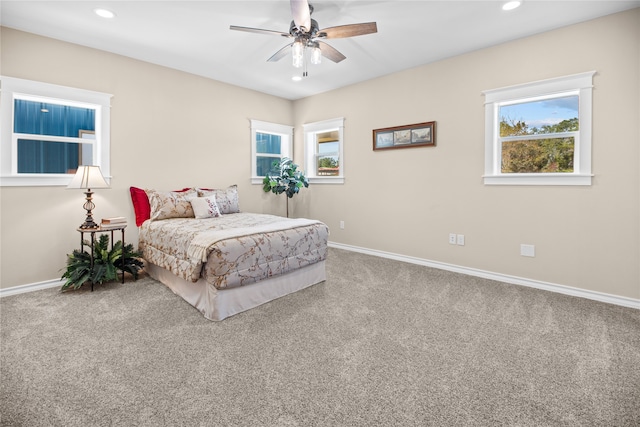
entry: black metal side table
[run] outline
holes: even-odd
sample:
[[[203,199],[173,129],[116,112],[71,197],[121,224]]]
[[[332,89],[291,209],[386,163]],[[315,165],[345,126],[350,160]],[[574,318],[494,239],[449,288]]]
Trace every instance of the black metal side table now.
[[[119,230],[121,233],[122,243],[124,247],[125,243],[125,229],[128,225],[125,223],[121,225],[111,225],[107,227],[103,228],[101,227],[93,229],[89,229],[77,228],[77,231],[80,232],[81,249],[79,251],[83,252],[85,244],[84,237],[85,232],[90,234],[90,244],[86,245],[90,247],[90,257],[91,261],[90,265],[92,269],[94,265],[94,253],[95,237],[96,233],[106,233],[110,232],[111,244],[111,249],[113,249],[114,241],[114,232]],[[124,270],[122,273],[122,282],[124,285],[125,277]],[[91,284],[91,291],[95,290],[93,281]]]

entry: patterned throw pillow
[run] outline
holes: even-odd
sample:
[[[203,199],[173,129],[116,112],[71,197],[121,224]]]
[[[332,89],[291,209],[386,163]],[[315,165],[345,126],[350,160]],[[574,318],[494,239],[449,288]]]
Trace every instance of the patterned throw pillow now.
[[[221,216],[220,211],[216,203],[215,197],[197,197],[190,200],[195,216],[195,218],[199,219],[206,218],[213,218]]]
[[[133,206],[136,219],[136,226],[141,226],[144,221],[150,219],[151,215],[151,211],[150,204],[147,192],[143,189],[136,187],[130,187],[130,192]],[[184,188],[181,190],[174,190],[174,192],[185,192],[191,189],[189,188]]]
[[[209,197],[214,196],[217,205],[221,214],[239,213],[239,200],[237,188],[237,185],[233,185],[225,189],[211,189],[201,188],[197,189],[199,197]]]
[[[151,220],[159,220],[173,218],[194,218],[194,212],[190,202],[191,198],[197,198],[197,193],[195,189],[189,189],[188,191],[182,192],[165,192],[153,190],[147,190],[151,211]]]

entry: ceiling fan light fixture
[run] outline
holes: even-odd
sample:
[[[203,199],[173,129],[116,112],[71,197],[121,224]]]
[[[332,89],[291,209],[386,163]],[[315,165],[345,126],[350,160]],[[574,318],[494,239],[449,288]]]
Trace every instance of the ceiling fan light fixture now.
[[[321,49],[320,49],[318,44],[314,42],[314,44],[311,48],[311,52],[310,61],[313,65],[317,65],[321,63],[322,55]]]
[[[298,38],[292,45],[292,62],[294,67],[298,68],[302,67],[304,58],[304,46],[303,42]]]

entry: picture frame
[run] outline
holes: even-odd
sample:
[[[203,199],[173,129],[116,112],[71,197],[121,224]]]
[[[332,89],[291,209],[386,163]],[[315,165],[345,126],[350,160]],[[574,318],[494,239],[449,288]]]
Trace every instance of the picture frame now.
[[[436,121],[425,122],[409,125],[391,127],[373,130],[373,151],[424,146],[436,146]]]

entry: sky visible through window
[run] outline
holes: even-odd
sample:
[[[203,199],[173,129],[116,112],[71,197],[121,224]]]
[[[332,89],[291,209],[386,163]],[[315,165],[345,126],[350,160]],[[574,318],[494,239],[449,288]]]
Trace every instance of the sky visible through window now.
[[[336,142],[322,143],[319,144],[319,148],[318,150],[320,155],[337,152],[339,148],[339,144],[336,140]]]
[[[509,121],[524,121],[529,128],[540,128],[546,125],[554,125],[566,120],[579,117],[578,112],[578,106],[579,98],[577,95],[569,96],[503,106],[500,107],[500,118]]]

